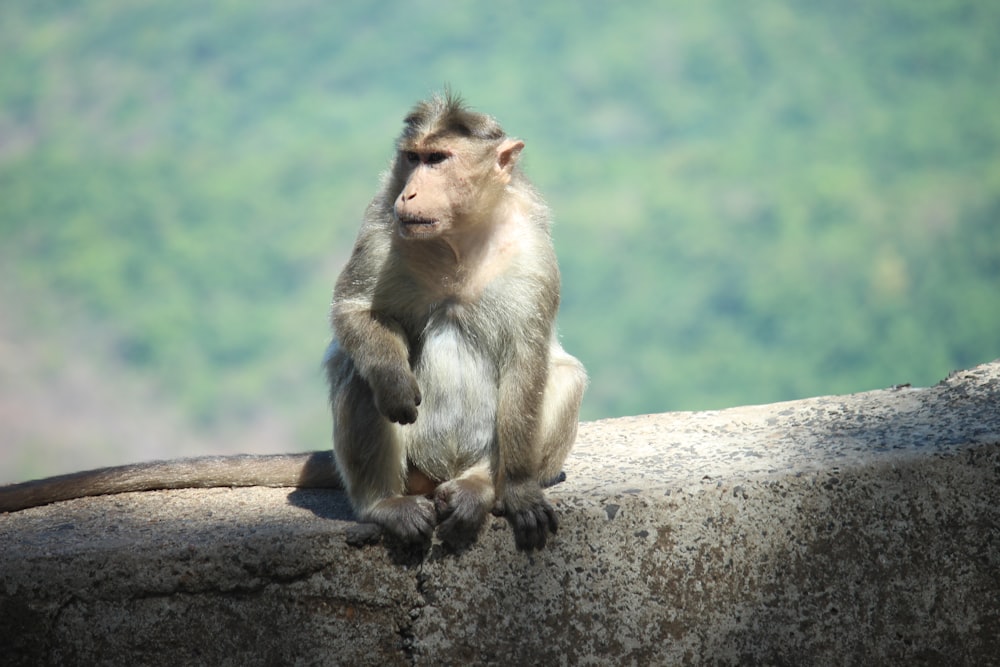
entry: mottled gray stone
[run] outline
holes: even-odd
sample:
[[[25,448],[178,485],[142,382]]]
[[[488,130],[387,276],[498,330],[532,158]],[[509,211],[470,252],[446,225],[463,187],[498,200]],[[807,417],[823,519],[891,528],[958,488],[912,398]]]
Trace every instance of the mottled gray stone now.
[[[82,499],[0,516],[0,661],[6,665],[485,664],[639,665],[656,664],[1000,664],[1000,361],[955,374],[933,388],[904,388],[718,411],[653,415],[584,423],[566,469],[568,480],[548,491],[560,510],[561,530],[544,552],[518,554],[505,521],[491,517],[477,543],[461,554],[446,553],[437,543],[425,555],[387,545],[348,546],[345,537],[357,526],[341,493],[262,488],[167,491]]]

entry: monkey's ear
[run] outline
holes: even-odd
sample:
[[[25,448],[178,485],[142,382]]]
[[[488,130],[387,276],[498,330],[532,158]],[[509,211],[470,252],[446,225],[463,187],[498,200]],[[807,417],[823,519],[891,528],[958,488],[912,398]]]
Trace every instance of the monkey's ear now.
[[[497,157],[496,168],[502,174],[509,177],[516,163],[521,151],[525,146],[524,142],[520,140],[508,139],[501,144],[497,149]]]

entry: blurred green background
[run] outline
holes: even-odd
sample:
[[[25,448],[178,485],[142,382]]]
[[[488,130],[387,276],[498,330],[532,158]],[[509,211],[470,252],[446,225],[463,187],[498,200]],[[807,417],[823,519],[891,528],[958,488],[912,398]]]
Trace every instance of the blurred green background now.
[[[140,459],[219,452],[308,450],[329,446],[329,424],[320,361],[327,339],[329,294],[410,105],[448,84],[527,143],[522,164],[555,211],[555,240],[563,272],[562,339],[592,373],[582,418],[721,407],[881,388],[897,383],[934,384],[950,371],[1000,357],[1000,3],[963,0],[504,3],[283,1],[279,3],[85,0],[1,3],[0,17],[0,482]]]

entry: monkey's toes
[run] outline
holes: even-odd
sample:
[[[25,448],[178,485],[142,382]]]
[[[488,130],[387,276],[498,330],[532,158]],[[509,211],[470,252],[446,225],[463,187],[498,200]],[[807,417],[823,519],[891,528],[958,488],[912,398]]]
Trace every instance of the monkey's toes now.
[[[439,513],[439,519],[444,516],[438,526],[438,536],[446,543],[454,547],[463,546],[474,541],[478,535],[484,523],[486,514],[486,509],[469,505],[464,505],[457,508],[450,508],[446,514]]]
[[[408,541],[417,541],[430,540],[437,523],[436,514],[433,504],[425,499],[421,498],[424,502],[419,504],[414,512],[408,514],[401,523],[399,535]]]
[[[460,547],[472,542],[477,536],[483,524],[490,505],[488,498],[481,493],[474,492],[461,482],[450,481],[439,486],[434,495],[434,502],[439,524],[438,535],[445,542],[454,547]]]
[[[421,496],[398,496],[380,501],[380,506],[371,513],[370,518],[379,523],[397,538],[406,542],[417,542],[430,540],[436,525],[436,512],[433,502]]]
[[[383,532],[383,527],[375,523],[359,523],[352,526],[349,526],[345,533],[345,540],[350,546],[359,547],[374,544],[380,540]]]
[[[558,517],[551,505],[546,502],[534,506],[526,510],[519,511],[508,515],[508,519],[511,524],[517,549],[523,551],[531,551],[545,547],[549,533],[555,534],[558,529]]]

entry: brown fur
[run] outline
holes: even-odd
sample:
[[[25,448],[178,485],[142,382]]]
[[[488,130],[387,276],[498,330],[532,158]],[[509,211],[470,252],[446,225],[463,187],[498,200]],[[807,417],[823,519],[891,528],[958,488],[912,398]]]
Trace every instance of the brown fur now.
[[[550,237],[548,209],[516,166],[524,143],[507,137],[494,118],[470,111],[460,100],[450,95],[419,103],[407,117],[395,161],[369,207],[352,255],[336,285],[332,317],[335,336],[327,361],[334,418],[334,453],[354,507],[361,517],[379,523],[404,540],[427,540],[440,520],[439,535],[448,542],[461,543],[474,538],[491,507],[509,517],[519,549],[540,548],[557,528],[557,518],[540,485],[558,474],[575,437],[579,406],[587,379],[581,365],[560,347],[553,328],[559,300],[559,273]],[[436,483],[433,501],[423,495],[426,486],[407,488],[411,469]]]

